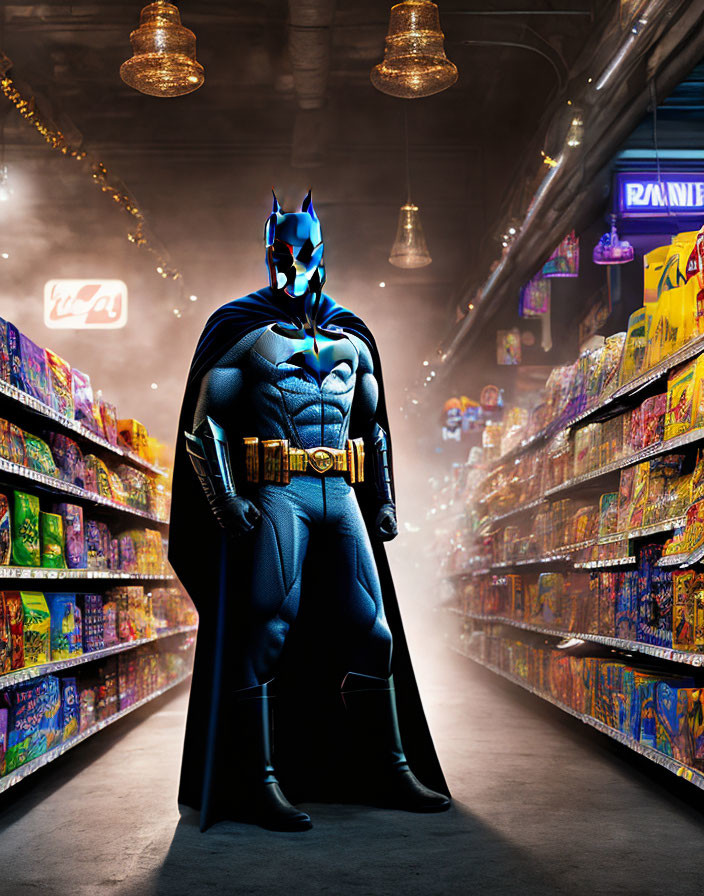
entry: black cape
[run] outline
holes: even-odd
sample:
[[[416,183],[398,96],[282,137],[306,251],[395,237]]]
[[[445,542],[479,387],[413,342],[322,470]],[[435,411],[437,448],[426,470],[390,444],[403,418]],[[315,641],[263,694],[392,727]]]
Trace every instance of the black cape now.
[[[238,776],[245,771],[238,762],[239,733],[230,729],[232,695],[235,688],[231,664],[246,617],[248,579],[253,573],[247,536],[237,539],[226,536],[213,517],[185,449],[184,431],[190,431],[202,378],[229,348],[253,330],[282,320],[282,310],[269,287],[223,306],[210,317],[197,345],[187,381],[179,423],[173,483],[169,560],[198,609],[199,625],[180,781],[179,802],[200,810],[201,830],[217,821],[240,816]],[[276,682],[275,751],[277,774],[288,797],[295,801],[364,801],[364,782],[357,774],[359,751],[364,751],[364,743],[351,735],[338,689],[347,670],[341,662],[344,633],[336,626],[324,545],[312,545],[305,565],[300,613],[288,637]],[[426,722],[411,663],[384,545],[372,536],[371,540],[382,587],[385,611],[393,638],[392,669],[396,688],[399,722],[407,759],[420,780],[432,789],[448,792]],[[359,318],[323,294],[317,316],[317,326],[336,326],[363,340],[370,348],[379,385],[378,423],[389,433],[379,355],[371,333]],[[246,404],[237,410],[234,421],[217,421],[226,427],[231,450],[248,434]],[[370,487],[355,486],[368,530],[377,509]],[[360,435],[351,427],[350,438]]]

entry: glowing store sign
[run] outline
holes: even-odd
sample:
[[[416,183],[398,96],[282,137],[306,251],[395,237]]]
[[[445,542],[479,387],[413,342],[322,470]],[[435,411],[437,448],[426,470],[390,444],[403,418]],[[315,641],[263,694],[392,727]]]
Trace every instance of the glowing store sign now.
[[[620,214],[627,217],[643,216],[656,217],[672,214],[681,216],[688,215],[704,215],[704,173],[670,172],[662,172],[660,178],[654,172],[642,173],[628,173],[617,174]]]
[[[127,321],[127,304],[128,294],[126,284],[119,280],[80,280],[57,279],[46,282],[44,289],[44,323],[50,329],[115,329],[124,327]]]

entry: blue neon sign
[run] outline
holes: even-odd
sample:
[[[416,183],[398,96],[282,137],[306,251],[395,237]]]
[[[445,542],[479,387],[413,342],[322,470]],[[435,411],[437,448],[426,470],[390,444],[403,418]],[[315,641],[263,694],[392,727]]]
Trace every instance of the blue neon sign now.
[[[672,215],[681,216],[704,216],[704,172],[669,172],[661,172],[660,179],[656,172],[622,172],[617,175],[619,210],[623,217],[656,217]]]

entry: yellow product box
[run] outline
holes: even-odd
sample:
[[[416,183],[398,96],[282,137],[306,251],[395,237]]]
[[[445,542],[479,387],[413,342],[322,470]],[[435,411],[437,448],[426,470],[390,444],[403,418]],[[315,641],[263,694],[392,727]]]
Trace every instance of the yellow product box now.
[[[148,435],[146,427],[138,421],[134,419],[121,419],[117,421],[118,431],[118,440],[120,444],[144,458],[148,459],[149,452],[148,443]]]
[[[698,363],[698,359],[689,362],[673,371],[668,379],[667,400],[664,435],[665,441],[689,431],[693,424],[693,413],[696,369]]]
[[[639,375],[644,370],[647,341],[646,308],[639,308],[629,316],[627,331],[620,366],[619,385],[623,386]]]
[[[623,531],[638,529],[643,527],[645,523],[646,510],[648,499],[648,492],[650,472],[650,463],[647,461],[636,466],[634,476],[631,487],[631,494],[630,513],[628,517],[628,523]]]

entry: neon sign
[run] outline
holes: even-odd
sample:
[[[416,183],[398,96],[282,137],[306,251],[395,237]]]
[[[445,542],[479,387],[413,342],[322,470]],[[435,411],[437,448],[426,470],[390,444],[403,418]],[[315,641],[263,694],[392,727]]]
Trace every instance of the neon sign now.
[[[50,329],[114,329],[124,327],[127,321],[127,288],[125,283],[119,280],[79,280],[58,279],[48,281],[44,288],[44,323]]]
[[[704,216],[704,172],[697,173],[687,172],[662,172],[659,179],[655,172],[640,173],[622,172],[617,175],[619,206],[621,215],[627,217],[645,216],[650,217],[667,216],[671,214],[682,216],[689,215]]]

